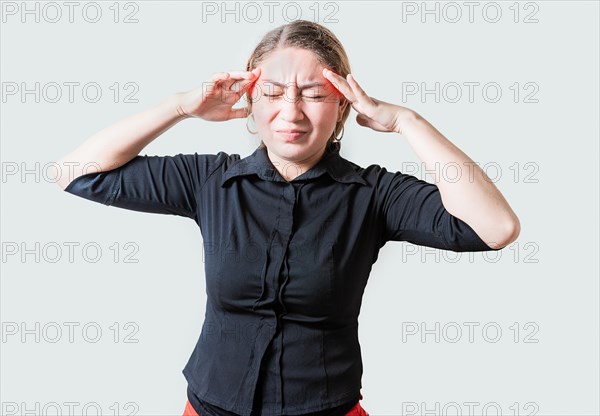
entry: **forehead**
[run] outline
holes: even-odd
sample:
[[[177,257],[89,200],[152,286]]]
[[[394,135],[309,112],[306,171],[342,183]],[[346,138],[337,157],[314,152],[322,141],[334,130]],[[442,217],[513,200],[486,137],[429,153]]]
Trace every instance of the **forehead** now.
[[[323,65],[318,60],[317,55],[310,51],[298,48],[284,48],[273,52],[258,65],[261,67],[261,75],[258,82],[272,82],[287,85],[291,83],[295,83],[299,85],[308,84],[314,82],[324,82],[325,80],[322,74]]]

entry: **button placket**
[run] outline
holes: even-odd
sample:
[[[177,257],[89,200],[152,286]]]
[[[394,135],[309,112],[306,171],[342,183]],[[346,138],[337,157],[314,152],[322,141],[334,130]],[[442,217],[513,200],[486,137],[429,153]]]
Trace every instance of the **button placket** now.
[[[261,291],[260,295],[256,298],[251,310],[255,311],[266,292],[267,287],[267,283],[269,262],[271,254],[270,254],[276,232],[274,229],[271,234],[269,242],[266,248],[265,256],[265,260],[262,267],[261,274]]]
[[[278,209],[276,225],[272,235],[268,258],[264,266],[264,278],[268,279],[269,272],[272,277],[273,298],[269,297],[266,302],[272,302],[275,308],[273,312],[276,320],[276,327],[272,334],[270,342],[273,342],[276,366],[275,398],[275,414],[283,414],[283,384],[281,367],[283,348],[283,333],[281,325],[281,319],[287,312],[283,299],[283,290],[289,278],[289,273],[287,259],[287,253],[293,232],[294,220],[299,192],[304,183],[287,183],[283,188]],[[261,298],[265,298],[263,293]],[[255,376],[258,377],[258,371]]]
[[[281,368],[281,364],[283,349],[283,332],[281,326],[281,317],[287,312],[282,297],[282,292],[289,275],[287,268],[287,253],[289,244],[291,239],[294,222],[294,215],[297,197],[295,188],[292,183],[288,183],[284,190],[284,199],[285,209],[281,209],[282,217],[280,220],[282,241],[281,248],[281,258],[279,263],[276,288],[275,292],[277,297],[277,308],[284,311],[277,313],[277,325],[278,327],[276,343],[277,347],[276,357],[278,378],[277,376],[277,390],[276,394],[277,400],[276,406],[278,415],[283,413],[283,384]],[[285,279],[280,283],[282,274]]]
[[[293,229],[295,222],[295,214],[298,203],[298,201],[300,190],[305,183],[295,183],[291,182],[290,185],[294,191],[293,196],[291,212],[291,221],[290,232],[284,252],[284,259],[283,263],[284,269],[284,275],[285,277],[279,288],[278,293],[278,300],[284,312],[279,316],[287,314],[287,310],[283,301],[283,297],[282,296],[284,288],[287,283],[289,279],[289,266],[288,262],[287,253],[291,240]]]

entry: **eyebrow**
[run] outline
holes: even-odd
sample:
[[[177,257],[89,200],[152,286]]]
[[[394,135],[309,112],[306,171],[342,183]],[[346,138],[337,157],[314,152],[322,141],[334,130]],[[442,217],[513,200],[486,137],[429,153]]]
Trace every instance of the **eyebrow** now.
[[[325,84],[324,84],[320,82],[313,82],[311,83],[306,84],[299,86],[298,85],[298,89],[302,89],[311,88],[317,86],[321,87],[325,87]],[[262,81],[264,82],[268,82],[273,84],[277,86],[284,87],[286,86],[286,84],[274,81],[269,79],[266,79]]]

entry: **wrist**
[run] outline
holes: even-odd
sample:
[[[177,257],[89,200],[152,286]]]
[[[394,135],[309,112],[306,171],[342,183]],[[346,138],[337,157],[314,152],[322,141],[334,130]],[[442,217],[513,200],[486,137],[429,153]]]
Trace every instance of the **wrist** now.
[[[184,119],[191,117],[184,112],[182,108],[181,101],[182,93],[175,93],[167,98],[164,104],[169,110],[172,114],[176,121],[180,121]]]
[[[395,131],[403,136],[412,127],[419,122],[422,118],[418,113],[410,109],[402,107],[398,112],[396,119],[396,126]]]

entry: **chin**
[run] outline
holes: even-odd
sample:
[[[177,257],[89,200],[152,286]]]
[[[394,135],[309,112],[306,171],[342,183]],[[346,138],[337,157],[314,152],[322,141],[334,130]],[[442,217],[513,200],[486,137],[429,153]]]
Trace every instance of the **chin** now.
[[[319,143],[318,141],[310,140],[286,141],[274,136],[270,142],[264,142],[270,151],[278,155],[279,157],[290,160],[303,160],[318,152],[325,143]]]
[[[285,142],[283,143],[279,143],[272,148],[276,153],[282,157],[289,159],[302,159],[308,156],[312,151],[312,147],[310,144],[300,143],[295,143]]]

